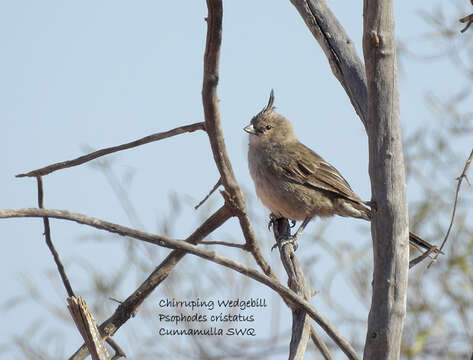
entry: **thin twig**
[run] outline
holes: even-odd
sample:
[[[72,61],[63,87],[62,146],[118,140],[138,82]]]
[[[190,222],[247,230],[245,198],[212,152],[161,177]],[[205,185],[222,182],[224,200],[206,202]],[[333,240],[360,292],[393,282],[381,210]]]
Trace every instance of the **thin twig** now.
[[[58,269],[60,275],[69,297],[75,299],[75,296],[73,290],[66,273],[64,267],[54,246],[52,242],[51,235],[50,226],[48,217],[43,217],[45,231],[44,233],[47,245],[51,252]],[[114,349],[115,353],[111,359],[114,360],[118,359],[121,357],[126,357],[125,353],[115,341],[109,338],[108,337],[107,342]],[[44,204],[43,205],[44,194],[42,180],[42,176],[37,176],[38,198],[38,207],[42,209]]]
[[[207,245],[219,245],[237,248],[239,248],[246,251],[247,247],[245,244],[240,244],[232,243],[221,241],[201,241],[200,244]]]
[[[199,202],[194,208],[196,210],[211,196],[213,192],[215,192],[217,188],[221,185],[221,177],[210,191],[204,198],[204,199]]]
[[[224,266],[266,285],[304,311],[316,322],[350,359],[358,359],[356,352],[348,341],[337,331],[335,327],[306,300],[299,296],[291,290],[284,286],[278,281],[254,269],[239,263],[233,260],[218,254],[214,251],[209,251],[198,247],[187,242],[145,232],[123,226],[84,215],[63,210],[53,210],[30,208],[29,209],[11,210],[0,210],[0,218],[33,217],[49,217],[73,221],[117,234],[134,238],[146,242],[172,249],[178,249]],[[107,334],[108,329],[102,329],[102,325],[99,329]]]
[[[125,357],[126,359],[126,353],[121,348],[112,338],[108,337],[106,340],[106,341],[109,345],[115,352],[116,353],[112,356],[111,360],[116,360],[122,357]]]
[[[117,303],[120,304],[122,303],[122,301],[117,299],[113,297],[109,297],[108,299]]]
[[[460,188],[464,178],[469,183],[466,173],[472,161],[473,157],[473,148],[466,162],[462,172],[457,179],[457,184],[454,203],[453,208],[452,214],[449,226],[445,236],[440,247],[439,251],[441,252],[448,238],[450,233],[453,226],[459,195]],[[438,252],[430,263],[429,262],[428,269],[432,264],[438,257],[439,253]]]
[[[464,33],[470,26],[473,22],[473,14],[471,14],[467,16],[460,19],[459,18],[459,22],[464,23],[466,22],[467,23],[465,27],[459,32]]]
[[[48,247],[53,257],[64,286],[66,290],[69,297],[75,297],[73,290],[65,271],[64,267],[56,250],[52,241],[50,228],[49,217],[43,217],[44,231],[45,240]],[[44,196],[42,179],[41,175],[36,177],[37,181],[38,201],[38,207],[43,209],[43,200]]]
[[[131,142],[120,145],[102,149],[96,151],[79,157],[74,159],[57,163],[35,170],[29,172],[16,175],[16,177],[33,177],[46,175],[58,170],[75,166],[77,166],[102,156],[123,150],[128,149],[152,142],[164,139],[173,136],[188,132],[193,132],[197,130],[205,130],[205,125],[201,122],[183,126],[164,132],[156,133]]]

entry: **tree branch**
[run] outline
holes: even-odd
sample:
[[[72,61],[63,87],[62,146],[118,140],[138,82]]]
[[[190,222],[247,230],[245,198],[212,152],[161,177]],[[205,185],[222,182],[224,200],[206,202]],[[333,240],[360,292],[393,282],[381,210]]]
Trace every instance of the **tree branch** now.
[[[298,295],[308,301],[311,301],[311,292],[306,282],[303,272],[295,255],[293,245],[289,243],[284,244],[282,240],[290,238],[290,229],[289,220],[282,218],[272,220],[274,236],[278,246],[282,263],[288,276],[288,287]],[[304,310],[296,307],[292,309],[292,326],[290,346],[289,357],[290,360],[296,360],[303,359],[306,349],[311,330],[309,317]]]
[[[338,20],[333,14],[326,4],[325,0],[291,0],[291,2],[296,8],[309,29],[323,50],[330,64],[332,72],[339,81],[345,90],[356,112],[362,121],[366,129],[367,115],[367,92],[365,70],[364,66],[357,53],[353,42],[349,37],[345,30]]]
[[[459,22],[464,23],[466,23],[465,27],[459,32],[464,33],[470,26],[473,22],[473,14],[471,14],[469,15],[464,17],[460,19],[459,18]]]
[[[58,170],[80,165],[87,162],[95,159],[99,157],[123,150],[129,149],[138,146],[188,132],[193,132],[197,130],[205,130],[204,123],[200,122],[189,125],[183,126],[164,132],[156,133],[131,142],[120,145],[98,150],[71,160],[57,163],[35,170],[29,172],[16,175],[16,177],[34,177],[46,175]]]
[[[371,223],[374,258],[372,302],[368,319],[368,327],[363,359],[399,359],[402,334],[406,312],[406,302],[409,259],[408,236],[408,222],[402,142],[397,84],[397,69],[392,0],[364,0],[363,19],[363,48],[366,67],[368,98],[368,113],[367,126],[369,145],[369,168],[372,196],[377,208]]]
[[[200,243],[204,245],[218,245],[236,248],[239,248],[243,250],[247,250],[247,246],[245,244],[241,244],[233,243],[222,241],[201,241]]]
[[[311,338],[313,342],[325,360],[333,360],[333,358],[326,344],[325,343],[312,326],[311,327],[311,333],[310,331]]]
[[[100,325],[99,329],[104,337],[112,335],[128,320],[137,313],[138,309],[144,301],[154,290],[158,286],[166,279],[177,264],[187,253],[181,250],[174,250],[167,256],[138,288],[125,300],[120,304],[112,315]],[[211,216],[190,235],[185,241],[191,244],[198,244],[207,236],[221,225],[232,216],[231,212],[228,206],[224,205]],[[89,353],[86,346],[82,345],[70,358],[70,360],[82,360],[86,358]]]
[[[67,293],[69,297],[75,297],[75,295],[62,263],[52,241],[51,234],[50,225],[48,217],[43,217],[44,233],[46,245],[47,245],[52,255],[55,262],[62,281]],[[38,208],[44,208],[43,203],[44,196],[43,187],[42,176],[36,176],[37,182],[38,204]]]
[[[88,349],[91,353],[92,360],[110,360],[111,358],[105,346],[105,344],[96,325],[96,323],[85,302],[82,297],[76,298],[72,296],[67,299],[68,303],[68,308],[76,326],[78,329],[86,344]]]
[[[246,208],[245,200],[236,180],[226,150],[218,106],[217,89],[219,77],[219,59],[222,36],[222,25],[223,9],[221,0],[207,0],[208,16],[206,19],[208,25],[204,58],[204,66],[202,95],[203,107],[205,118],[205,124],[215,162],[221,177],[221,182],[225,189],[227,194],[226,200],[232,206],[234,213],[238,218],[242,231],[249,249],[255,260],[266,275],[276,278],[270,267],[262,255],[247,213]]]
[[[470,166],[473,159],[473,148],[468,158],[465,163],[463,170],[459,177],[457,179],[457,184],[454,203],[450,223],[446,233],[439,250],[439,253],[436,254],[433,260],[429,263],[428,267],[430,267],[432,263],[436,260],[440,252],[441,252],[445,245],[450,233],[453,226],[454,221],[455,217],[459,194],[462,182],[465,179],[468,183],[468,178],[466,174]]]
[[[184,251],[234,270],[259,282],[269,287],[278,293],[284,298],[288,300],[302,309],[325,331],[350,359],[357,359],[356,352],[347,340],[343,338],[328,320],[316,310],[312,306],[309,302],[299,296],[291,290],[285,287],[278,281],[256,270],[241,264],[228,258],[219,255],[214,251],[209,251],[198,247],[187,242],[132,229],[116,224],[83,215],[62,210],[53,210],[30,208],[32,209],[8,210],[0,210],[0,218],[33,217],[44,217],[44,216],[66,220],[70,220],[114,233],[168,248]],[[104,334],[110,334],[110,327],[103,328]],[[114,329],[112,324],[111,329],[115,331]],[[100,328],[102,332],[102,326]]]
[[[221,184],[221,180],[220,178],[217,182],[209,192],[194,208],[196,210],[203,204],[204,204],[207,199],[212,195],[212,193],[216,191],[217,189]]]

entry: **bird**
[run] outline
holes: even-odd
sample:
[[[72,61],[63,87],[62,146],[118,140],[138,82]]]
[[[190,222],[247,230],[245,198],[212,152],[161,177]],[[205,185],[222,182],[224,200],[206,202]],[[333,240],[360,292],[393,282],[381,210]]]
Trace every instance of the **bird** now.
[[[269,100],[266,106],[252,118],[250,124],[243,128],[249,134],[248,165],[258,198],[271,212],[271,219],[284,218],[294,221],[303,221],[297,231],[283,242],[292,242],[297,248],[297,240],[309,222],[315,217],[330,217],[336,215],[357,218],[370,221],[373,216],[374,207],[372,203],[364,201],[355,193],[339,171],[315,152],[303,144],[297,139],[293,126],[289,120],[275,111],[274,102],[274,91],[271,90]],[[438,252],[437,247],[430,244],[413,233],[409,233],[410,244],[418,249],[423,248],[429,252]]]

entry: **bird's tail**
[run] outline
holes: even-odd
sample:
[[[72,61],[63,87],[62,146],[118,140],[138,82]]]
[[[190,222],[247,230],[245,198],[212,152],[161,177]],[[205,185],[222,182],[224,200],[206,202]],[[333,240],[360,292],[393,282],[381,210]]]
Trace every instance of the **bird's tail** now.
[[[409,234],[409,241],[411,245],[419,250],[421,250],[418,248],[421,248],[427,250],[431,250],[432,253],[436,254],[438,253],[443,254],[443,252],[438,249],[437,246],[433,245],[426,241],[421,238],[415,234],[411,232]]]
[[[430,250],[434,254],[439,254],[437,253],[443,254],[443,252],[438,249],[437,246],[433,245],[411,232],[409,232],[409,239],[410,245],[419,250],[422,251],[422,249],[426,250]],[[371,211],[372,203],[370,202],[366,202],[362,201],[362,202],[357,204],[362,212],[364,216],[360,216],[364,219],[370,221],[372,218],[372,209]],[[370,208],[366,207],[369,206]]]

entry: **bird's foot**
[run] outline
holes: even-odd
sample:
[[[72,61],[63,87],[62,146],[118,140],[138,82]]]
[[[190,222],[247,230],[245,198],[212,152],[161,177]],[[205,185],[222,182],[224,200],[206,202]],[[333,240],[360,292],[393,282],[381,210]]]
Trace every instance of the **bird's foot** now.
[[[281,236],[281,237],[277,239],[276,243],[272,246],[271,251],[272,251],[277,247],[283,248],[285,246],[289,244],[291,244],[293,247],[295,252],[297,250],[298,246],[297,240],[297,236],[291,235],[288,236]]]
[[[373,200],[369,200],[371,201],[364,201],[363,204],[364,204],[369,207],[370,207],[373,213],[375,213],[377,210],[377,206],[375,201]]]
[[[268,226],[268,230],[271,231],[271,228],[275,225],[276,221],[280,219],[280,218],[275,215],[272,212],[269,216],[270,220],[269,218]],[[296,221],[295,220],[291,220],[289,219],[290,224],[290,228],[292,228],[296,225]]]

